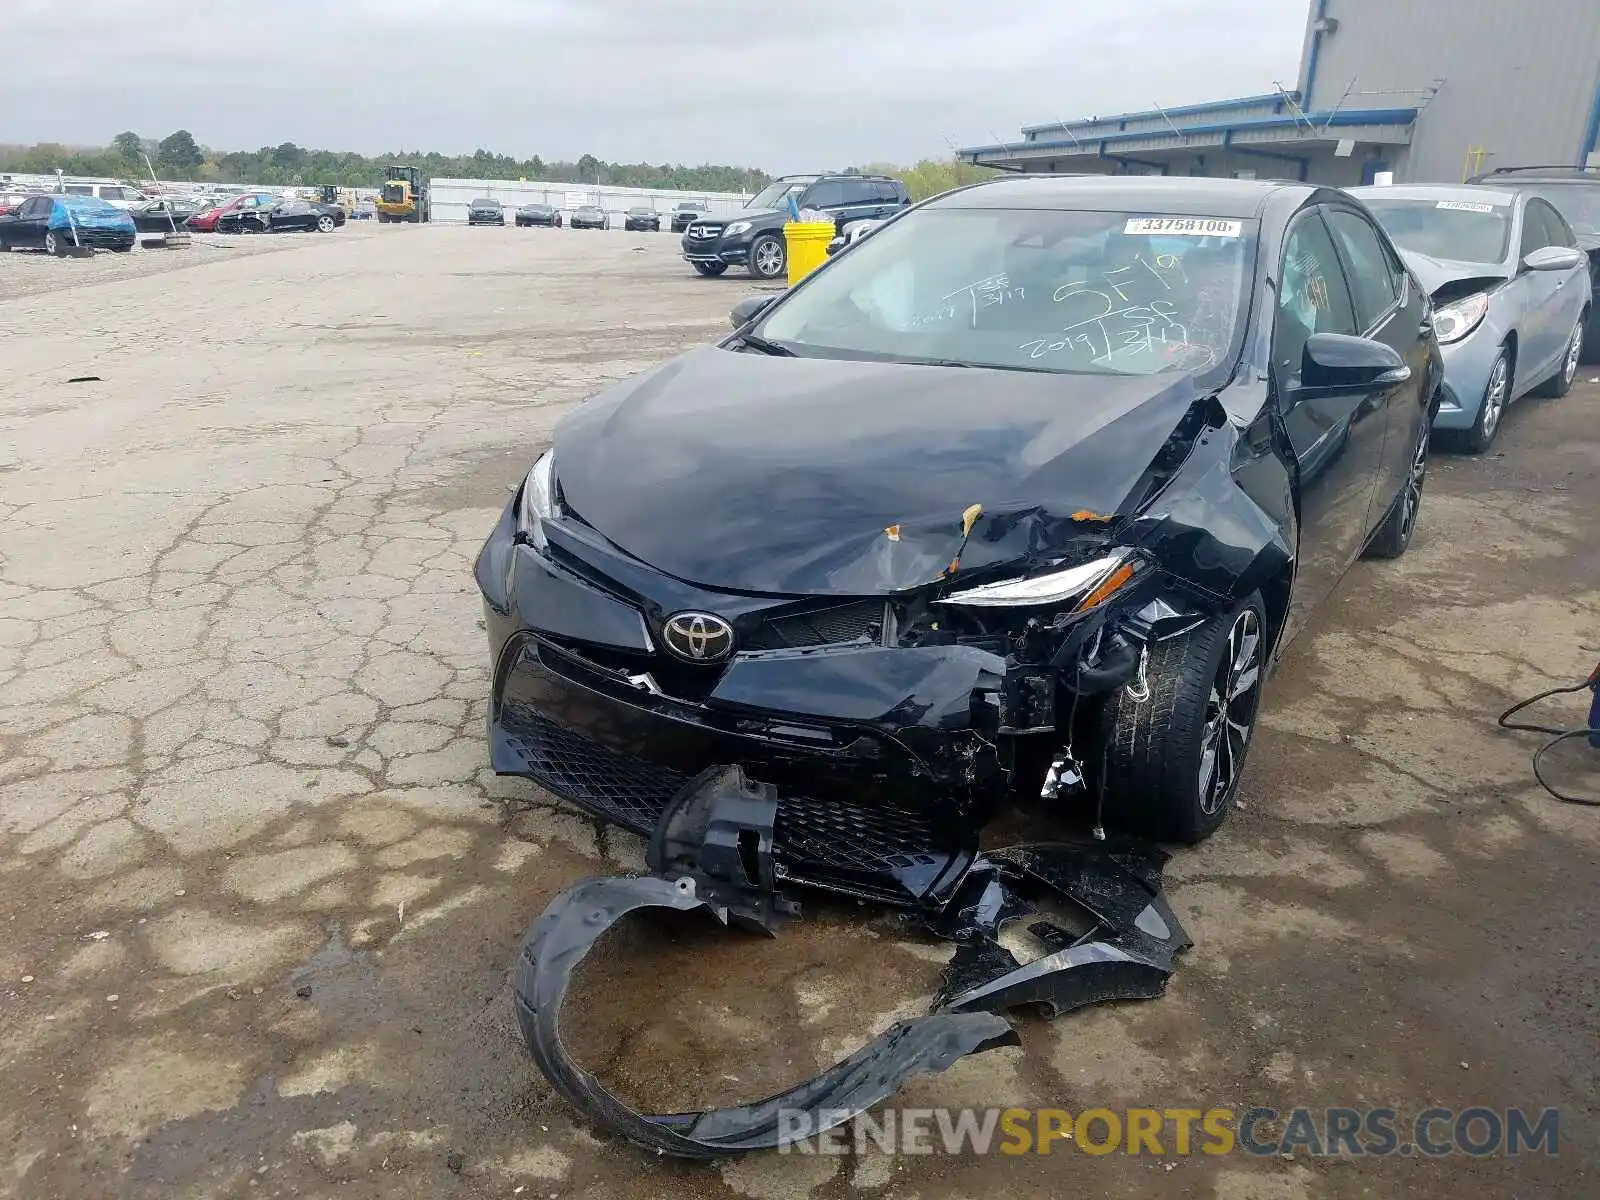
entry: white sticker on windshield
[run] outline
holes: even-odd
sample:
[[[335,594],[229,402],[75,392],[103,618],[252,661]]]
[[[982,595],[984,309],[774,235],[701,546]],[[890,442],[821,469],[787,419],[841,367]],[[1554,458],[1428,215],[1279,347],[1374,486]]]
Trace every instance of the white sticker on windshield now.
[[[1152,235],[1240,238],[1243,231],[1243,221],[1204,217],[1138,217],[1127,220],[1124,230],[1125,235],[1145,234]]]
[[[1445,200],[1437,202],[1436,209],[1469,212],[1481,214],[1492,214],[1495,210],[1495,204],[1483,202],[1451,201]]]

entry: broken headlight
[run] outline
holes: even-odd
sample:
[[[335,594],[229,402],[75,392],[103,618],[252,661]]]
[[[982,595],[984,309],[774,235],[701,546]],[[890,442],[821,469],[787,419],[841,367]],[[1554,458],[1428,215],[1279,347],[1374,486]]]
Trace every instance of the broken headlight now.
[[[979,586],[955,592],[943,598],[939,603],[971,607],[1044,607],[1072,603],[1072,612],[1084,612],[1103,604],[1134,579],[1141,571],[1143,563],[1131,549],[1117,549],[1104,556],[1084,564],[1028,577]]]
[[[528,475],[522,488],[518,511],[519,528],[534,546],[542,547],[545,541],[540,520],[555,516],[555,484],[553,470],[553,451],[546,451],[536,462]]]

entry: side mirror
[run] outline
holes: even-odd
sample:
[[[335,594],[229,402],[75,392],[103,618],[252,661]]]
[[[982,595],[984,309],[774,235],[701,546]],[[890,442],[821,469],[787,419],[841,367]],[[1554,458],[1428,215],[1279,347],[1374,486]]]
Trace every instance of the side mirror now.
[[[750,297],[736,304],[730,314],[730,326],[737,330],[757,319],[778,297],[774,295],[761,295]]]
[[[1547,246],[1532,251],[1522,259],[1522,265],[1526,270],[1538,272],[1548,271],[1553,272],[1569,271],[1584,266],[1587,257],[1580,251],[1574,248],[1555,246]]]
[[[1372,339],[1340,334],[1320,333],[1309,336],[1303,351],[1300,381],[1300,390],[1325,392],[1356,391],[1405,383],[1411,376],[1411,370],[1402,357],[1389,345]]]

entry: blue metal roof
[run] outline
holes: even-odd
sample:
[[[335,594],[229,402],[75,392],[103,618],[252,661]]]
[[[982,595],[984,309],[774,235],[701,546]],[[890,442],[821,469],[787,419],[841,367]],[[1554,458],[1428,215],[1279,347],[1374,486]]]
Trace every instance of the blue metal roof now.
[[[1038,125],[1025,126],[1020,129],[1023,135],[1054,129],[1140,120],[1158,119],[1162,117],[1185,116],[1224,111],[1234,108],[1254,107],[1282,100],[1282,94],[1276,92],[1254,96],[1178,106],[1163,109],[1124,113],[1067,122],[1056,121]],[[1296,93],[1289,94],[1298,99]]]
[[[1211,134],[1293,127],[1307,122],[1319,128],[1333,128],[1376,125],[1408,126],[1414,123],[1420,110],[1413,108],[1359,109],[1307,113],[1303,116],[1287,115],[1244,117],[1231,121],[1180,127],[1177,134],[1167,129],[1160,129],[1090,135],[1076,140],[1030,141],[958,149],[958,155],[962,157],[1015,152],[1019,150],[1062,149],[1084,153],[1086,148],[1135,141],[1195,134]]]

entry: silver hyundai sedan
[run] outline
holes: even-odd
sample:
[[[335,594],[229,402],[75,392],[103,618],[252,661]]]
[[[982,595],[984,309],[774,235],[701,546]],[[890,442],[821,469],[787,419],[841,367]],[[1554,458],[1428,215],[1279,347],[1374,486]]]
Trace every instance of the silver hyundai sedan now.
[[[1527,393],[1563,397],[1573,384],[1582,351],[1586,318],[1593,302],[1586,257],[1567,223],[1549,203],[1530,192],[1474,186],[1416,185],[1349,189],[1368,207],[1398,247],[1410,271],[1432,298],[1434,330],[1443,352],[1446,381],[1433,429],[1452,432],[1473,453],[1489,449],[1511,402]]]

